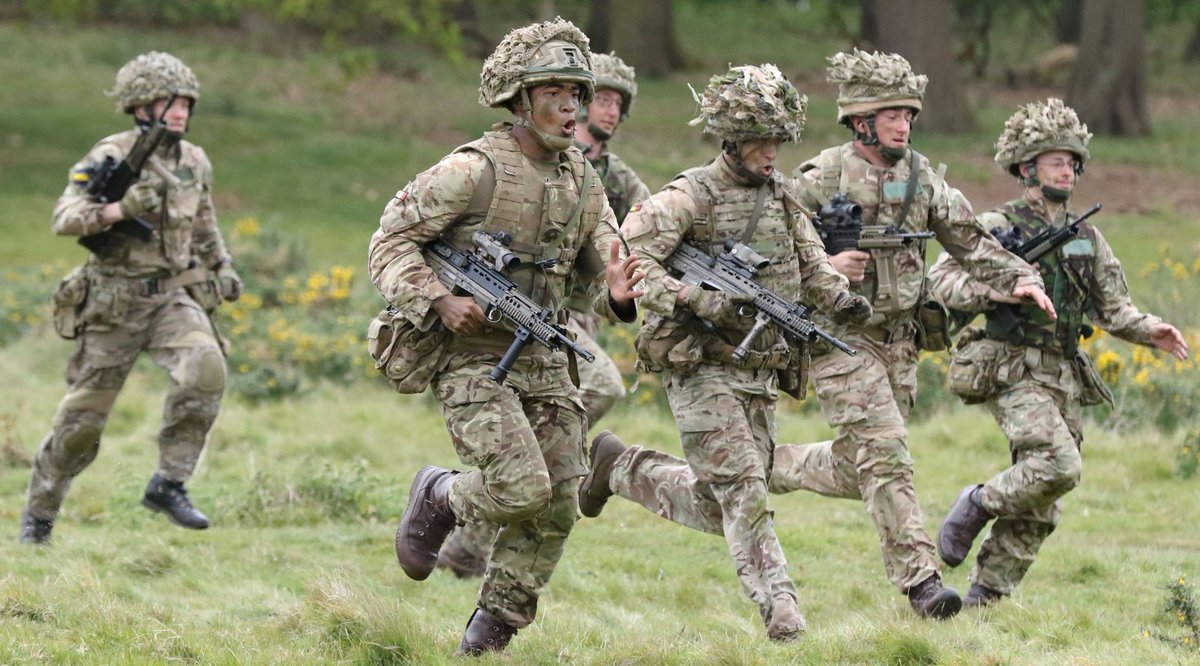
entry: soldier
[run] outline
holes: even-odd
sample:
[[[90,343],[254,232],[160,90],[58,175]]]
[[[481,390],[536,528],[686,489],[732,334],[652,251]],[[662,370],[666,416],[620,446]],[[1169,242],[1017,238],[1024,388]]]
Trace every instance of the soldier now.
[[[651,196],[649,189],[623,160],[608,150],[608,143],[619,125],[628,115],[637,90],[634,70],[613,54],[592,54],[596,93],[592,101],[581,110],[580,117],[588,122],[576,130],[575,144],[592,164],[619,223],[623,220],[631,207]],[[567,326],[576,336],[576,342],[596,356],[595,362],[578,365],[580,396],[587,412],[589,428],[598,422],[625,394],[622,375],[614,362],[599,345],[597,338],[600,317],[593,311],[585,284],[576,282],[564,305],[569,315]],[[450,569],[460,578],[482,576],[496,528],[486,523],[468,523],[455,529],[442,546],[437,566]]]
[[[916,315],[924,301],[924,246],[917,244],[873,251],[849,250],[830,257],[831,264],[848,279],[856,293],[870,300],[875,314],[864,323],[815,320],[859,352],[850,358],[820,342],[813,347],[812,376],[827,421],[840,432],[832,442],[775,447],[770,490],[780,494],[804,488],[828,496],[863,500],[880,536],[886,574],[922,617],[947,618],[961,610],[961,596],[942,585],[932,541],[925,530],[912,479],[912,461],[907,444],[906,419],[915,399],[918,353],[924,337]],[[864,225],[893,225],[904,233],[929,231],[982,282],[1016,298],[1029,298],[1053,312],[1036,272],[1007,252],[975,222],[968,201],[909,147],[910,125],[921,108],[927,78],[913,73],[907,61],[898,55],[854,51],[830,57],[829,80],[839,83],[838,120],[855,134],[851,142],[827,149],[798,168],[801,204],[814,210],[840,192],[863,209]],[[655,488],[686,482],[689,472],[678,460],[663,456],[643,463],[623,455],[610,470],[596,463],[594,491],[598,496],[613,490],[661,513],[671,511],[675,520],[694,526],[704,525],[712,509],[662,506]]]
[[[684,172],[627,218],[624,229],[632,251],[645,259],[649,314],[636,342],[642,364],[661,373],[688,462],[637,445],[626,448],[614,434],[604,431],[592,443],[593,470],[585,480],[579,505],[585,516],[597,516],[613,490],[667,518],[726,538],[744,591],[758,607],[769,637],[780,642],[799,639],[806,627],[766,500],[775,435],[774,410],[779,388],[777,373],[788,368],[800,356],[774,328],[760,336],[744,361],[732,361],[733,344],[748,332],[754,320],[740,315],[738,301],[728,293],[687,286],[667,274],[662,264],[681,243],[692,243],[713,254],[722,252],[727,238],[744,242],[771,261],[756,274],[761,284],[792,300],[802,297],[843,318],[865,319],[871,312],[865,298],[849,294],[847,281],[831,267],[792,182],[774,171],[779,144],[800,139],[806,101],[773,65],[735,67],[711,79],[700,101],[700,116],[690,124],[705,123],[704,132],[722,139],[722,153],[707,164]],[[639,489],[630,478],[643,467],[669,460],[681,465],[676,479],[647,479]],[[681,520],[679,514],[694,510],[701,514],[693,520]]]
[[[190,503],[184,484],[192,474],[218,410],[227,374],[221,344],[208,314],[223,299],[237,300],[242,287],[219,231],[212,199],[212,166],[203,149],[183,139],[200,89],[195,75],[183,62],[168,53],[150,52],[134,58],[119,70],[113,92],[118,109],[132,115],[138,127],[103,139],[70,171],[69,183],[53,212],[52,229],[58,235],[86,237],[100,250],[65,278],[55,295],[56,330],[65,338],[78,340],[67,370],[68,391],[55,414],[52,431],[42,442],[35,456],[20,539],[27,543],[46,543],[72,479],[96,458],[107,416],[137,357],[144,352],[172,378],[159,435],[159,465],[144,494],[142,505],[165,514],[174,524],[193,529],[208,528],[208,518]],[[138,179],[118,202],[100,203],[87,193],[92,180],[98,177],[107,158],[120,163],[141,135],[159,121],[166,123],[166,134]],[[113,224],[137,218],[154,224],[148,238],[111,231]]]
[[[539,596],[555,568],[577,515],[579,478],[588,471],[585,457],[586,413],[568,373],[568,355],[536,344],[527,346],[503,385],[487,377],[513,339],[513,332],[490,322],[472,297],[452,295],[422,258],[422,246],[439,237],[460,248],[469,248],[473,231],[506,231],[514,237],[510,247],[526,264],[510,276],[531,298],[554,310],[574,275],[598,291],[597,306],[608,318],[631,323],[636,317],[634,285],[641,279],[636,256],[622,257],[616,220],[591,166],[573,144],[576,111],[594,97],[588,38],[568,21],[557,19],[510,31],[484,64],[481,76],[480,101],[485,107],[507,107],[516,117],[516,122],[497,124],[479,140],[463,146],[412,180],[386,207],[370,246],[370,271],[378,290],[412,327],[436,317],[449,332],[440,348],[413,361],[431,364],[430,378],[460,460],[478,470],[460,473],[428,465],[417,473],[396,536],[396,554],[405,573],[415,580],[424,580],[435,566],[440,546],[456,523],[489,521],[499,527],[475,610],[466,627],[459,652],[470,655],[503,650],[516,632],[534,621]]]
[[[1031,566],[1041,545],[1061,521],[1061,498],[1081,480],[1082,407],[1113,399],[1078,340],[1090,330],[1085,317],[1117,337],[1167,352],[1184,361],[1190,351],[1179,330],[1155,316],[1139,312],[1131,301],[1124,273],[1109,244],[1097,228],[1083,221],[1077,237],[1037,262],[1060,317],[1055,323],[1024,303],[1015,303],[966,274],[952,257],[942,256],[930,272],[930,289],[951,308],[986,315],[986,327],[966,329],[951,362],[951,388],[969,403],[984,402],[1009,441],[1012,465],[981,485],[970,485],[961,492],[938,532],[938,551],[944,562],[955,567],[965,559],[977,535],[991,519],[996,519],[979,550],[965,606],[986,606],[1013,592]],[[980,216],[980,222],[995,234],[1011,234],[1015,228],[1026,240],[1053,226],[1070,223],[1069,200],[1088,159],[1090,135],[1073,110],[1054,98],[1021,107],[1007,122],[996,144],[995,161],[1013,175],[1024,191],[1021,197]]]

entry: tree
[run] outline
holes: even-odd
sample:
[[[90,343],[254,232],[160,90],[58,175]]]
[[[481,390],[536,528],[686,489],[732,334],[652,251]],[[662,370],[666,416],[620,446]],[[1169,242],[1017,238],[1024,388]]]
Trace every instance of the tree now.
[[[916,72],[927,75],[930,80],[920,115],[922,127],[941,133],[956,133],[968,131],[975,127],[975,121],[969,110],[963,90],[957,78],[950,19],[953,15],[950,0],[875,0],[874,12],[879,25],[888,27],[878,32],[878,44],[881,51],[898,53],[908,59]]]
[[[1082,0],[1064,0],[1060,9],[1055,18],[1055,30],[1057,41],[1064,44],[1078,44],[1081,36]]]
[[[1068,85],[1066,99],[1092,131],[1098,134],[1133,136],[1142,136],[1149,133],[1150,125],[1146,109],[1144,49],[1144,0],[1083,0],[1082,28],[1079,54]]]
[[[635,68],[639,76],[659,77],[684,67],[685,61],[675,30],[672,0],[643,0],[636,2],[629,0],[593,0],[587,31],[595,52],[615,51],[624,61]]]

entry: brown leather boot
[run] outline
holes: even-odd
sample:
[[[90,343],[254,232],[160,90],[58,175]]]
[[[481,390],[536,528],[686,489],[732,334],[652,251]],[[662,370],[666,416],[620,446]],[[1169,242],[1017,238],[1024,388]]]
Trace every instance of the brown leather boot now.
[[[483,576],[486,570],[486,557],[480,557],[469,551],[463,546],[460,531],[455,530],[446,540],[439,551],[436,567],[450,570],[458,578],[463,579],[474,578]]]
[[[767,635],[771,640],[779,642],[788,642],[800,640],[806,631],[806,620],[798,608],[797,600],[789,595],[782,595],[775,598],[770,618],[767,624]]]
[[[907,595],[913,608],[921,617],[941,620],[950,618],[961,610],[963,601],[955,589],[943,587],[939,574],[935,573],[907,591]]]
[[[593,439],[590,452],[591,458],[591,469],[582,482],[579,493],[579,504],[581,513],[587,517],[597,517],[601,512],[608,498],[613,495],[609,482],[614,461],[627,449],[616,435],[605,429]]]
[[[510,626],[481,608],[476,608],[465,629],[464,634],[456,655],[461,656],[477,656],[489,651],[503,651],[518,630]]]
[[[994,516],[985,510],[979,502],[980,485],[966,487],[959,495],[938,530],[937,545],[939,555],[944,562],[952,567],[959,565],[967,556],[975,539],[986,525]]]
[[[449,505],[448,493],[455,472],[434,466],[425,466],[416,474],[409,493],[409,502],[398,525],[395,541],[396,554],[401,567],[409,577],[415,580],[425,580],[431,573],[437,561],[440,547],[457,522]]]
[[[965,608],[978,608],[988,606],[998,601],[1005,595],[985,586],[976,584],[972,584],[969,589],[963,604]]]

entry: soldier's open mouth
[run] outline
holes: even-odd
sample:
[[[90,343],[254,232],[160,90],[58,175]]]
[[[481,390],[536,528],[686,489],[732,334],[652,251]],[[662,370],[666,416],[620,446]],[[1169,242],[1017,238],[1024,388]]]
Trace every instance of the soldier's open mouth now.
[[[563,123],[563,131],[564,135],[569,136],[573,136],[575,131],[576,121],[573,119],[567,121]]]

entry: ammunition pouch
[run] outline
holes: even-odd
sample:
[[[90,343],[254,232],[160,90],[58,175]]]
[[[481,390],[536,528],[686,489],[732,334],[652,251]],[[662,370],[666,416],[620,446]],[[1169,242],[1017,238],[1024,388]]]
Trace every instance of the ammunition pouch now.
[[[933,352],[947,350],[952,346],[948,323],[948,313],[945,307],[940,302],[931,299],[925,301],[918,307],[916,316],[917,332],[917,345],[921,350]]]
[[[87,282],[86,298],[78,319],[78,330],[86,329],[100,331],[108,330],[124,322],[129,306],[135,295],[131,281],[124,278],[106,277],[88,273],[85,278]]]
[[[378,369],[399,393],[413,394],[425,392],[441,365],[447,349],[450,333],[438,325],[427,331],[422,331],[397,310],[390,307],[384,309],[371,321],[368,331],[368,351]]]
[[[704,330],[688,321],[657,317],[648,320],[635,338],[635,347],[641,367],[647,371],[658,372],[669,369],[673,371],[687,373],[700,364],[725,365],[757,370],[778,370],[782,389],[786,377],[787,393],[794,396],[796,391],[803,397],[807,380],[808,350],[791,346],[779,335],[773,341],[770,335],[760,336],[742,359],[733,360],[735,345],[725,342],[716,332]]]
[[[968,328],[963,333],[952,356],[948,372],[949,389],[966,404],[974,404],[984,402],[997,396],[1006,388],[1015,384],[1024,374],[1024,351],[1005,342],[985,337],[978,328]]]
[[[1111,407],[1115,406],[1113,393],[1104,381],[1097,368],[1088,354],[1082,350],[1077,349],[1074,356],[1074,364],[1081,388],[1080,401],[1083,406],[1092,406],[1102,404],[1107,404]]]
[[[83,265],[74,269],[61,280],[53,295],[53,322],[56,333],[64,339],[69,340],[75,339],[82,328],[83,319],[82,311],[88,296],[89,281]]]
[[[808,377],[810,362],[810,356],[808,345],[790,348],[789,357],[785,366],[778,369],[777,374],[779,389],[796,400],[804,400],[807,395]]]
[[[185,289],[191,298],[208,314],[213,314],[223,302],[220,279],[214,271],[206,271],[203,280],[187,285]]]

